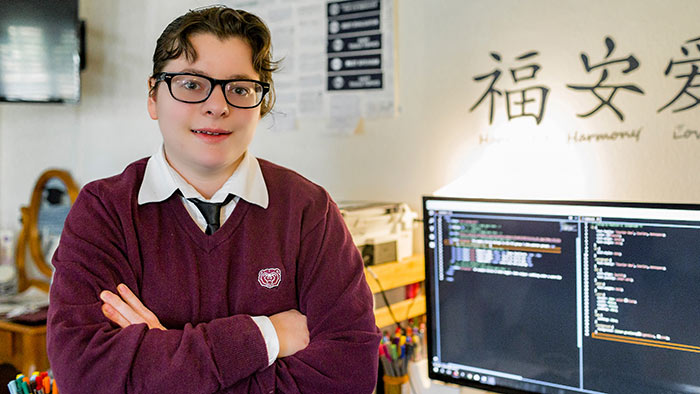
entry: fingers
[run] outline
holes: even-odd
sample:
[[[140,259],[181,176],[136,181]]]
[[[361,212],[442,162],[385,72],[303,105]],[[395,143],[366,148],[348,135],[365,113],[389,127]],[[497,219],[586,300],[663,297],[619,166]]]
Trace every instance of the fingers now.
[[[127,286],[123,284],[119,284],[117,288],[119,296],[109,291],[104,291],[100,294],[100,298],[106,303],[103,306],[103,312],[108,318],[122,327],[132,324],[146,323],[149,328],[157,328],[165,331],[165,327],[161,325],[156,315],[143,305],[139,298],[135,296]]]
[[[109,304],[104,303],[101,308],[104,315],[110,320],[121,327],[124,328],[132,324],[125,318],[115,309]]]
[[[149,325],[158,320],[156,316],[148,309],[145,307],[138,297],[135,296],[127,286],[123,284],[119,284],[117,288],[122,298],[143,320],[149,324]]]
[[[101,300],[107,305],[112,308],[120,315],[130,324],[134,324],[145,323],[145,320],[130,306],[126,303],[118,295],[106,290],[102,292],[101,291],[100,296]],[[117,323],[121,325],[123,324]]]

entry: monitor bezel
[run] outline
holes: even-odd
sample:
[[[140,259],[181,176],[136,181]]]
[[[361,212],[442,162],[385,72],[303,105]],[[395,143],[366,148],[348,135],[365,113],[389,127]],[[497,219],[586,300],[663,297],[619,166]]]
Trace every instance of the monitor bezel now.
[[[535,392],[504,386],[484,384],[476,381],[462,378],[457,378],[433,372],[433,357],[435,344],[433,338],[434,326],[430,316],[434,315],[434,297],[432,289],[435,284],[431,272],[434,257],[429,252],[429,230],[427,201],[450,201],[461,202],[545,205],[561,205],[582,206],[649,209],[664,209],[686,211],[700,211],[700,204],[684,203],[669,203],[591,200],[553,200],[480,198],[437,196],[422,196],[423,231],[425,274],[426,320],[426,332],[428,377],[433,380],[454,384],[464,387],[468,387],[506,394],[530,394]]]

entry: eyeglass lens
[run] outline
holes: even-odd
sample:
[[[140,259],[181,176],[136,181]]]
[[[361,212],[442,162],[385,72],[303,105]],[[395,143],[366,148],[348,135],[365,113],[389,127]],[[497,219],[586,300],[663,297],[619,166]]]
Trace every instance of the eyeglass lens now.
[[[187,102],[200,102],[207,99],[212,89],[212,85],[210,81],[204,78],[192,75],[175,75],[171,81],[171,92],[174,98]],[[262,101],[263,95],[263,86],[257,83],[248,81],[233,81],[226,84],[224,89],[227,101],[233,106],[244,107],[255,107]]]

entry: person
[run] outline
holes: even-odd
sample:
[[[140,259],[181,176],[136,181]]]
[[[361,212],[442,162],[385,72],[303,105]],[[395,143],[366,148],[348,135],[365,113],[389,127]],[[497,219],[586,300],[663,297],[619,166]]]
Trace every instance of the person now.
[[[335,203],[324,189],[290,170],[253,156],[247,151],[259,121],[273,106],[271,75],[277,65],[272,60],[269,30],[259,18],[245,11],[216,6],[190,11],[169,24],[157,41],[149,83],[148,112],[158,123],[164,142],[154,155],[129,164],[121,174],[87,184],[80,193],[65,222],[60,244],[53,258],[55,271],[50,292],[47,334],[47,353],[61,393],[371,393],[376,383],[379,335],[373,316],[373,300],[363,273],[362,261]]]

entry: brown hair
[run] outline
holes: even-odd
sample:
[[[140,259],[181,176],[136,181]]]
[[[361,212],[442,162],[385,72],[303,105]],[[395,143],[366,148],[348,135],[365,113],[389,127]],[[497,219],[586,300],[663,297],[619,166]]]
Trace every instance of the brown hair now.
[[[200,33],[208,33],[216,35],[220,39],[235,37],[242,39],[251,47],[253,56],[252,61],[253,67],[259,76],[261,81],[271,84],[270,94],[266,96],[261,105],[261,117],[271,110],[275,100],[274,86],[271,73],[277,70],[277,62],[272,60],[270,31],[260,18],[243,10],[236,10],[223,6],[211,6],[203,8],[192,10],[172,21],[165,29],[157,41],[153,57],[153,73],[151,78],[162,71],[168,61],[179,57],[184,54],[189,63],[197,60],[197,54],[189,39],[192,35]],[[152,86],[150,94],[154,93],[155,85]]]

